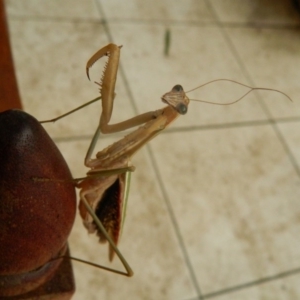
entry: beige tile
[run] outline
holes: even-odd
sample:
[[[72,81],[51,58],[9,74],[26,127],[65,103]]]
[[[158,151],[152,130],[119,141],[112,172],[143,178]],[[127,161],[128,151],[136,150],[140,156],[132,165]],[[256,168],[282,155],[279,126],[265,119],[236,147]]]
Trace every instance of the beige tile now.
[[[109,21],[116,22],[124,21],[128,22],[145,21],[159,22],[166,25],[170,22],[182,21],[193,22],[203,22],[211,20],[212,18],[211,14],[207,8],[204,1],[190,0],[179,1],[175,2],[171,0],[154,1],[150,2],[135,0],[131,0],[124,2],[116,0],[109,1],[101,1],[105,14]]]
[[[263,25],[264,24],[274,24],[278,25],[283,24],[299,24],[299,13],[293,5],[293,1],[269,0],[248,0],[244,1],[224,0],[212,0],[210,2],[217,14],[220,21],[225,22],[250,22],[248,23],[258,22]]]
[[[176,240],[164,202],[160,193],[156,179],[145,151],[143,151],[133,160],[138,169],[133,173],[130,197],[128,207],[125,226],[120,245],[121,251],[131,265],[135,273],[134,278],[128,278],[116,275],[74,262],[77,291],[74,299],[84,299],[88,293],[90,299],[123,299],[124,296],[137,299],[182,299],[186,297],[195,297],[195,293]],[[107,245],[100,245],[95,236],[88,236],[78,216],[69,241],[73,257],[80,257],[109,266]],[[88,144],[87,142],[68,142],[58,144],[75,176],[79,175],[82,168],[81,163],[76,160],[86,148]],[[116,258],[113,266],[122,269],[121,265]]]
[[[41,2],[37,0],[28,0],[24,1],[12,0],[6,0],[6,6],[7,12],[10,17],[24,17],[31,18],[44,17],[42,18],[49,17],[56,18],[58,25],[61,18],[66,19],[79,19],[84,20],[99,19],[99,15],[95,3],[95,1],[91,0],[80,1],[80,0],[73,1],[67,0],[61,1],[57,0],[47,1]]]
[[[273,117],[282,118],[284,117],[299,116],[300,112],[299,99],[300,88],[298,83],[299,71],[298,66],[300,62],[299,54],[300,44],[297,31],[277,30],[266,29],[262,30],[248,29],[228,29],[227,31],[237,50],[243,63],[256,85],[261,87],[274,88],[286,93],[294,100],[293,104],[281,95],[266,91],[261,93],[261,97],[266,103]]]
[[[298,266],[299,256],[299,204],[299,179],[271,128],[267,126],[248,128],[214,130],[202,132],[178,133],[167,134],[153,141],[151,146],[160,168],[161,175],[173,207],[189,254],[203,293],[207,293],[230,286],[257,279]]]

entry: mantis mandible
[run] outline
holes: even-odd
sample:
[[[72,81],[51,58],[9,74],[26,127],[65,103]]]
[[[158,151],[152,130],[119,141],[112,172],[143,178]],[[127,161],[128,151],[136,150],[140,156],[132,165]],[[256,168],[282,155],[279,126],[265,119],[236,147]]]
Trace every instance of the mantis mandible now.
[[[162,102],[168,104],[164,108],[141,114],[125,121],[114,124],[109,123],[112,115],[115,93],[115,87],[121,47],[114,44],[109,44],[98,51],[88,60],[86,67],[86,72],[89,79],[89,68],[98,60],[104,56],[108,57],[100,83],[95,82],[100,86],[100,97],[88,102],[90,103],[102,99],[102,111],[99,124],[87,152],[84,163],[86,167],[90,168],[86,177],[78,179],[77,187],[80,188],[80,198],[79,209],[83,222],[89,233],[96,233],[100,242],[109,242],[109,260],[112,261],[115,253],[122,262],[126,272],[91,263],[87,263],[112,272],[130,277],[134,274],[131,268],[117,247],[125,215],[130,183],[130,173],[135,169],[131,162],[131,157],[143,146],[163,130],[179,116],[187,113],[190,100],[186,95],[181,85],[175,85],[170,91],[161,97]],[[140,127],[120,140],[109,146],[96,154],[96,158],[91,158],[100,134],[113,133],[136,127]],[[265,88],[253,88],[232,80],[218,79],[202,85],[201,87],[212,82],[224,80],[233,82],[251,89],[240,98],[230,103],[214,103],[202,100],[194,100],[196,101],[222,105],[232,104],[238,102],[253,90],[271,90],[281,93],[291,100],[287,95],[277,90]],[[84,105],[60,117],[43,122],[53,122],[86,105]],[[86,262],[80,259],[71,257],[77,261]]]

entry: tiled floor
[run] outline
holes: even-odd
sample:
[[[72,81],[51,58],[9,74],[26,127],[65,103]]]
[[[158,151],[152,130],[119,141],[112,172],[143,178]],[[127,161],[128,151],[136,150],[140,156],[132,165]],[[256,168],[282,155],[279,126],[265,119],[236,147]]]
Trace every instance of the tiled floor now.
[[[74,262],[77,290],[74,299],[168,299],[185,300],[208,299],[300,299],[300,293],[300,138],[300,83],[300,14],[292,5],[292,0],[244,0],[128,1],[106,0],[64,1],[6,0],[10,31],[19,85],[25,110],[40,120],[59,115],[98,95],[98,88],[85,77],[85,62],[97,50],[110,42],[123,45],[119,72],[113,121],[124,120],[139,113],[163,107],[159,97],[180,82],[187,90],[213,79],[228,78],[258,87],[274,88],[285,92],[294,100],[293,104],[280,94],[266,91],[249,94],[243,101],[231,106],[214,106],[195,102],[190,104],[189,112],[137,154],[132,161],[137,168],[133,177],[125,227],[120,245],[121,250],[135,271],[135,277],[128,279]],[[100,104],[96,104],[54,124],[48,125],[47,129],[63,153],[75,177],[85,174],[83,159],[100,116]],[[78,216],[70,240],[72,255],[109,265],[106,246],[98,245],[95,236],[88,236]],[[217,101],[232,101],[248,90],[231,83],[215,83],[199,91],[191,93],[189,97]],[[171,33],[170,55],[164,56],[164,38],[167,27]],[[98,145],[99,149],[119,138],[118,134],[113,137],[103,137]],[[98,64],[91,71],[93,80],[98,80],[101,70]]]

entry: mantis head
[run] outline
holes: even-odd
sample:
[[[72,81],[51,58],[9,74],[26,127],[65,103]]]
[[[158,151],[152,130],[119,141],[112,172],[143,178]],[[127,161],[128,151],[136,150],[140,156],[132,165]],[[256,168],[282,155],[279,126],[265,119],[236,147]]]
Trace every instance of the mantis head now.
[[[173,107],[178,113],[182,115],[186,114],[188,109],[189,99],[186,95],[181,85],[178,84],[173,87],[171,91],[163,95],[161,98],[163,102]]]

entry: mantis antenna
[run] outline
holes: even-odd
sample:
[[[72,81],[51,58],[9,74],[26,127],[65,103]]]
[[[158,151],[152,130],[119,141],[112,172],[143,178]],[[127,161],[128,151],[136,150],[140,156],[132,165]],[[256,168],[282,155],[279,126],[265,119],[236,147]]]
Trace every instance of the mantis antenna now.
[[[249,90],[239,98],[231,102],[225,103],[212,102],[204,100],[194,99],[189,98],[192,101],[200,102],[209,104],[220,105],[230,105],[238,102],[248,95],[250,93],[254,91],[255,90],[260,90],[271,91],[279,93],[283,95],[287,98],[292,102],[293,102],[291,98],[285,93],[279,90],[269,88],[257,87],[252,87],[242,83],[238,82],[234,80],[226,79],[215,79],[217,80],[213,80],[206,83],[198,86],[186,92],[187,93],[203,87],[207,85],[215,82],[222,81],[231,82],[244,87],[248,88]]]

